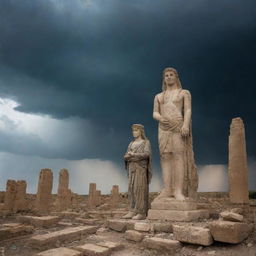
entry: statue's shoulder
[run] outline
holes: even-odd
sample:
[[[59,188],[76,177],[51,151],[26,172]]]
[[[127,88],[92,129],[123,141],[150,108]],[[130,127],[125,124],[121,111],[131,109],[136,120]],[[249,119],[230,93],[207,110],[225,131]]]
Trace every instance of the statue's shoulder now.
[[[163,92],[156,94],[155,99],[156,99],[160,101],[161,100],[163,96]]]
[[[191,95],[189,91],[189,90],[182,89],[181,92],[182,96],[187,97],[191,97]]]

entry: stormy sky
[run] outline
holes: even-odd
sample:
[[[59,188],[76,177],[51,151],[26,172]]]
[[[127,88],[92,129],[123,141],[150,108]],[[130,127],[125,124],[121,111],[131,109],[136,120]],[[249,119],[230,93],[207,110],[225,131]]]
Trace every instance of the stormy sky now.
[[[157,122],[152,119],[153,98],[161,89],[161,74],[163,69],[168,66],[174,67],[178,70],[183,88],[187,89],[192,93],[193,115],[193,135],[196,163],[205,174],[200,176],[205,180],[213,173],[221,172],[223,176],[218,176],[223,184],[221,189],[226,188],[226,172],[229,126],[232,118],[240,116],[245,124],[251,189],[256,187],[255,145],[256,141],[255,95],[256,39],[256,4],[254,0],[224,0],[220,1],[204,0],[160,0],[156,1],[140,0],[121,1],[117,0],[22,0],[0,0],[0,187],[3,191],[7,178],[19,179],[23,178],[30,181],[29,191],[35,191],[39,169],[46,167],[53,168],[56,176],[59,169],[68,167],[77,183],[72,183],[75,191],[81,181],[79,192],[86,191],[88,182],[96,181],[101,189],[109,190],[113,182],[120,183],[124,191],[126,183],[122,157],[131,138],[131,123],[141,123],[145,125],[146,133],[152,144],[155,173],[155,189],[158,185],[159,165],[157,138]],[[111,184],[106,188],[106,183]]]

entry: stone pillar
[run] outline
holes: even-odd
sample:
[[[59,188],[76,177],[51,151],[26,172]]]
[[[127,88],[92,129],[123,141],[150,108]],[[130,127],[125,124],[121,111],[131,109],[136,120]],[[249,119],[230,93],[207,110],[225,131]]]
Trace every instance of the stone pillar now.
[[[4,209],[12,212],[14,209],[15,200],[16,196],[17,188],[17,184],[15,180],[8,180],[6,186],[6,190],[4,202]]]
[[[52,169],[42,169],[40,172],[39,180],[38,185],[37,197],[36,206],[36,211],[43,214],[44,213],[49,213],[50,209],[52,196],[51,195],[53,183],[53,174],[51,170]]]
[[[242,119],[238,117],[233,119],[230,126],[229,145],[229,161],[228,165],[229,187],[229,191],[230,201],[233,203],[249,203],[248,188],[248,181],[247,158],[246,147],[245,134],[244,125]]]
[[[96,190],[96,183],[90,183],[89,188],[88,203],[90,207],[94,207],[100,205],[101,203],[101,192],[100,190]]]
[[[69,189],[69,174],[67,169],[61,169],[61,170],[59,174],[59,181],[57,197],[57,206],[58,210],[62,211],[67,209],[67,208],[71,206],[71,197]]]
[[[113,185],[111,192],[111,204],[114,208],[119,202],[119,186],[117,185]]]
[[[27,209],[26,196],[26,192],[27,184],[25,180],[18,180],[16,183],[16,195],[14,207],[14,212],[23,211]]]

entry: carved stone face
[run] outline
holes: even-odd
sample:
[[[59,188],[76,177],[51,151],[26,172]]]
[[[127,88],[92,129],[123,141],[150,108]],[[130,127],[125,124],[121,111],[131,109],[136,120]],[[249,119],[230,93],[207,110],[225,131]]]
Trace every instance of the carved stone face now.
[[[167,86],[171,86],[176,84],[177,83],[177,79],[176,74],[172,71],[166,71],[164,77],[164,81]]]
[[[141,136],[141,130],[137,128],[133,128],[132,133],[133,133],[133,137],[136,138],[137,138]]]

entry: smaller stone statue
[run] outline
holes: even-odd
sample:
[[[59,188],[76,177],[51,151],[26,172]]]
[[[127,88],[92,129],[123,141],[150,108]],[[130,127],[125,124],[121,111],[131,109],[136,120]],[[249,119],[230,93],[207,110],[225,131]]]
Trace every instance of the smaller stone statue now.
[[[138,220],[145,219],[147,214],[148,206],[148,194],[149,192],[148,187],[152,176],[151,169],[151,148],[149,140],[145,137],[144,126],[140,124],[132,124],[132,131],[134,139],[129,145],[126,153],[124,156],[125,164],[128,174],[129,181],[128,186],[128,195],[130,203],[130,207],[129,212],[122,217],[128,219],[134,219]]]

